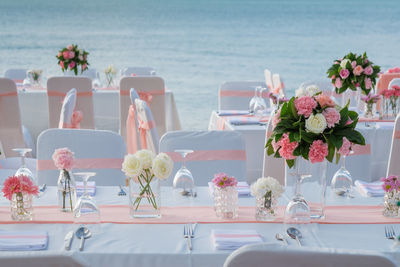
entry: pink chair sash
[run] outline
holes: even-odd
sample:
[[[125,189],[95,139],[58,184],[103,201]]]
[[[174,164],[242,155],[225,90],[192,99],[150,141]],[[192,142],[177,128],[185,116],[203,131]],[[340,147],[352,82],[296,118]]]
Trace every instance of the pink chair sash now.
[[[16,91],[12,92],[0,93],[0,101],[2,97],[13,96],[18,96],[18,93]]]
[[[165,93],[165,91],[163,90],[154,90],[150,91],[139,91],[137,92],[141,100],[145,101],[149,107],[153,99],[153,96],[158,95],[164,95]],[[120,94],[123,95],[130,95],[130,94],[129,90],[120,90]]]
[[[355,145],[352,147],[353,153],[349,155],[351,156],[360,155],[367,155],[371,154],[371,146],[370,144],[366,144],[365,146],[357,145]]]
[[[128,154],[133,154],[138,150],[137,143],[137,132],[135,120],[135,113],[134,106],[130,105],[129,111],[126,123],[127,137],[127,146]]]
[[[144,122],[138,115],[138,125],[140,137],[140,140],[142,149],[146,149],[148,148],[147,143],[147,131],[148,131],[153,128],[154,128],[155,124],[154,121]]]
[[[400,139],[400,130],[396,131],[395,130],[393,138],[396,139]]]
[[[243,150],[197,150],[192,153],[188,154],[185,159],[185,162],[192,161],[204,161],[225,160],[234,160],[245,161],[246,159],[246,152]],[[174,162],[180,162],[182,161],[182,157],[179,153],[175,152],[164,152],[169,155]]]
[[[121,169],[122,164],[124,159],[120,158],[82,158],[80,159],[74,159],[74,163],[73,167],[77,169]],[[54,165],[54,161],[52,160],[37,160],[37,170],[39,171],[50,170],[57,170],[58,168]]]
[[[47,91],[47,95],[50,96],[57,96],[64,97],[66,96],[67,92],[51,91]],[[77,92],[77,96],[92,96],[93,94],[93,92],[91,91],[86,91],[84,92]]]

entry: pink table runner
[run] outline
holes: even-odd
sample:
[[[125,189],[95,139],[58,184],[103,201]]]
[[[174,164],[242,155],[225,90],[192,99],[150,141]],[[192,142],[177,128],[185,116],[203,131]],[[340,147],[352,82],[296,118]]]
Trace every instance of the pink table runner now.
[[[181,224],[193,222],[204,223],[270,223],[255,220],[255,207],[239,207],[239,215],[238,219],[232,220],[223,220],[216,217],[213,207],[209,206],[191,207],[162,207],[162,219],[132,219],[129,215],[129,209],[127,205],[105,205],[100,207],[102,223],[129,224]],[[326,206],[326,218],[323,220],[317,220],[312,222],[323,224],[383,224],[400,223],[400,218],[387,218],[382,215],[383,206]],[[22,222],[11,221],[10,207],[1,206],[0,209],[0,224],[31,223],[51,224],[58,223],[68,224],[73,223],[72,213],[64,213],[59,211],[57,206],[38,206],[34,207],[34,221]],[[278,214],[277,219],[271,223],[283,223],[283,217],[284,207],[280,206],[278,209]]]

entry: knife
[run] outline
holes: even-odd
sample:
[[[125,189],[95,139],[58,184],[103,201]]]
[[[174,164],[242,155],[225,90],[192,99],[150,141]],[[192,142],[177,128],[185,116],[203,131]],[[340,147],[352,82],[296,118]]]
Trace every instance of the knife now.
[[[67,233],[64,239],[65,247],[66,250],[70,250],[74,234],[74,232],[72,229],[71,231]]]

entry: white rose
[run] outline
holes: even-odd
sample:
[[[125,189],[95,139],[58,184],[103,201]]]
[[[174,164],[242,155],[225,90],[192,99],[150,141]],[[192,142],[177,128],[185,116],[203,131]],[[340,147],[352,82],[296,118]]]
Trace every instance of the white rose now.
[[[135,177],[139,175],[142,171],[142,163],[135,155],[129,154],[125,156],[122,166],[122,169],[127,177]]]
[[[277,199],[284,192],[284,188],[283,187],[275,178],[271,177],[261,177],[254,183],[250,186],[251,195],[257,197],[264,197],[265,195],[268,191],[272,191],[272,193]]]
[[[155,158],[155,154],[151,151],[146,149],[144,149],[137,151],[135,154],[136,157],[141,161],[143,169],[149,169],[152,165],[153,159]]]
[[[305,126],[307,131],[317,134],[321,133],[326,129],[327,125],[327,123],[325,117],[320,113],[319,113],[315,115],[311,114],[309,118],[306,121]]]
[[[350,63],[350,60],[346,59],[344,59],[340,64],[340,65],[342,69],[346,69],[346,66],[349,61]]]
[[[295,96],[297,97],[306,96],[306,91],[305,91],[303,86],[300,86],[295,92]]]
[[[306,90],[307,95],[311,97],[320,92],[321,92],[321,91],[317,85],[311,85],[307,87]]]
[[[165,179],[169,177],[172,172],[173,167],[173,163],[169,156],[163,153],[160,153],[153,161],[152,165],[152,169],[155,176],[160,179]]]

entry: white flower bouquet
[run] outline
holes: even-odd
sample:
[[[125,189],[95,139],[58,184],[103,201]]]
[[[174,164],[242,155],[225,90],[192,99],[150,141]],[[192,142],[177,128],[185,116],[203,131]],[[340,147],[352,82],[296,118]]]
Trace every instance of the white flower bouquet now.
[[[261,220],[269,220],[273,218],[276,214],[275,208],[276,210],[277,199],[281,196],[284,191],[284,187],[273,177],[261,177],[254,183],[250,186],[251,195],[256,198],[256,219]]]

